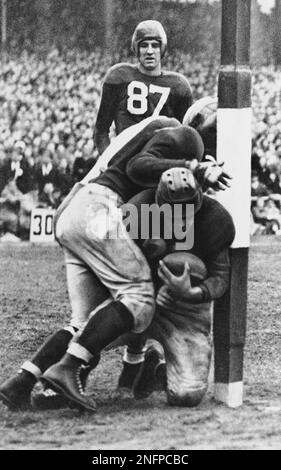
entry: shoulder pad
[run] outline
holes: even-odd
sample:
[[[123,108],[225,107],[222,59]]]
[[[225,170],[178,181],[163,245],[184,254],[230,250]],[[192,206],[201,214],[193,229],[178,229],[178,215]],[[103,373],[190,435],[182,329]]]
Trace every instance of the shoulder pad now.
[[[156,120],[155,118],[156,123],[159,124],[159,129],[167,128],[171,128],[180,127],[182,126],[180,122],[175,118],[173,118],[160,115],[162,116],[158,116]]]
[[[182,90],[190,89],[190,84],[188,80],[183,74],[176,72],[163,70],[163,75],[170,78],[174,86],[180,87]]]
[[[129,80],[133,78],[133,74],[135,73],[136,68],[133,64],[127,63],[120,63],[113,65],[108,71],[105,77],[104,82],[105,83],[113,85],[117,85],[126,82],[131,81]]]

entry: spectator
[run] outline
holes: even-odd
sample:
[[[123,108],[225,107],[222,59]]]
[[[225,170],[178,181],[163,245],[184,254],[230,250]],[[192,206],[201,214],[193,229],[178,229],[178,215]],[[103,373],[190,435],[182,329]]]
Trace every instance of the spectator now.
[[[280,233],[281,223],[281,217],[280,210],[275,203],[274,199],[270,197],[268,198],[262,197],[258,197],[255,203],[252,208],[253,222],[265,227],[264,234],[273,234]]]
[[[68,194],[71,189],[73,185],[73,180],[71,172],[71,168],[69,163],[66,158],[61,158],[58,163],[57,172],[58,170],[58,176],[56,184],[56,190],[58,191],[59,195],[59,199],[60,201]]]
[[[39,194],[40,199],[42,194],[47,183],[51,183],[55,187],[58,181],[58,173],[57,169],[54,165],[52,159],[50,150],[47,148],[39,148],[39,161],[36,168],[35,173],[36,181],[38,186]]]
[[[91,147],[92,146],[84,146],[82,150],[82,155],[77,157],[76,158],[73,165],[72,176],[73,180],[73,184],[82,180],[84,176],[88,173],[95,163],[95,158],[91,155],[93,155],[93,151]]]
[[[17,187],[15,179],[11,179],[5,186],[1,194],[0,201],[0,233],[4,234],[8,233],[16,235],[18,234],[18,216],[20,208],[20,202],[23,194],[21,192]]]
[[[11,179],[2,192],[0,199],[0,234],[5,236],[13,234],[14,238],[9,237],[6,239],[13,241],[17,241],[17,237],[28,239],[29,233],[31,213],[32,209],[38,206],[38,191],[34,189],[24,194],[18,189],[15,179]]]
[[[5,160],[4,161],[0,170],[0,194],[5,187],[10,181],[15,180],[17,188],[23,193],[26,193],[32,189],[33,185],[33,177],[32,170],[28,163],[24,157],[22,151],[23,148],[21,143],[16,143],[11,152],[11,157]]]
[[[281,194],[281,188],[280,171],[278,166],[276,165],[270,165],[268,169],[268,176],[266,184],[268,189],[270,193],[275,194]]]
[[[59,204],[59,195],[54,186],[52,182],[46,182],[41,192],[39,195],[38,207],[49,208],[56,208]]]
[[[266,216],[267,220],[271,223],[269,225],[270,229],[270,233],[274,233],[275,234],[280,231],[281,225],[281,217],[280,210],[277,206],[273,198],[269,197],[265,202],[264,205],[264,209]]]
[[[260,182],[257,172],[253,171],[255,172],[252,172],[251,181],[251,195],[252,197],[256,197],[267,196],[269,193],[268,189],[266,187],[263,183]]]
[[[253,219],[254,217],[254,222],[257,223],[264,225],[265,225],[267,221],[267,216],[264,207],[265,198],[263,197],[258,197],[253,205],[252,209]]]
[[[93,148],[92,131],[97,116],[104,76],[112,64],[119,61],[137,62],[125,53],[120,57],[105,55],[98,49],[90,53],[76,50],[60,52],[54,48],[44,57],[24,51],[20,54],[7,56],[6,62],[2,64],[0,71],[0,97],[1,103],[0,126],[0,193],[11,180],[16,180],[17,189],[26,194],[34,187],[34,175],[40,159],[39,148],[48,149],[51,155],[56,156],[58,166],[61,159],[66,158],[68,163],[66,173],[63,177],[65,190],[53,182],[54,189],[65,193],[68,185],[65,180],[71,174],[75,159],[82,156],[83,148]],[[262,194],[280,193],[280,174],[281,140],[280,126],[281,118],[280,100],[281,80],[280,67],[265,66],[258,69],[253,68],[252,105],[253,112],[252,129],[252,170],[257,171],[259,182],[269,187]],[[203,53],[195,57],[178,50],[165,56],[162,60],[163,68],[177,72],[185,76],[189,81],[195,100],[205,95],[215,96],[219,64],[211,58],[206,58]],[[96,158],[94,153],[90,157]]]

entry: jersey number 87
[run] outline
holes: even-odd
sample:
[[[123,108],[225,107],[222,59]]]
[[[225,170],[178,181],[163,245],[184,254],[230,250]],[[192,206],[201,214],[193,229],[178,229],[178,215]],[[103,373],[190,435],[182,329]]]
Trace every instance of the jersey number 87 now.
[[[128,92],[127,109],[131,114],[140,115],[145,114],[148,109],[148,95],[157,93],[161,96],[153,112],[152,116],[158,116],[166,102],[170,93],[170,87],[162,87],[157,85],[151,84],[148,87],[145,83],[137,81],[132,81],[128,86]]]

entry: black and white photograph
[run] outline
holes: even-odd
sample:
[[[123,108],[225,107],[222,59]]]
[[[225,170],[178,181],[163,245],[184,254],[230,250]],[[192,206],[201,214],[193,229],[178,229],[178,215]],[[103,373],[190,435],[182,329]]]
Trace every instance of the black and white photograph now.
[[[281,0],[0,0],[0,413],[0,450],[86,451],[90,465],[172,464],[191,465],[194,451],[245,450],[281,450],[281,132]]]

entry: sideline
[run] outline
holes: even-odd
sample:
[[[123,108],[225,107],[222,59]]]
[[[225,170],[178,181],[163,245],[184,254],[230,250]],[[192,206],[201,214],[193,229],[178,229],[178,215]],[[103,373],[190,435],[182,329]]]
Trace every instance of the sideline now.
[[[270,245],[279,246],[281,247],[281,235],[262,235],[256,236],[251,237],[250,243],[250,247],[255,246],[262,247],[266,247]],[[38,243],[27,241],[29,240],[15,242],[3,241],[3,243],[0,239],[0,248],[11,247],[15,247],[40,246],[45,248],[48,247],[57,247],[60,245],[56,241],[52,242],[46,242]]]

